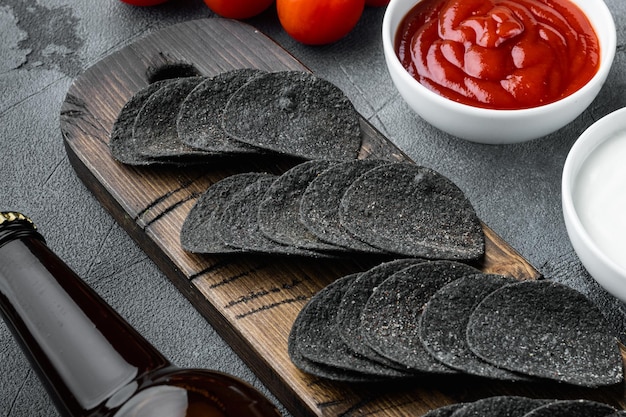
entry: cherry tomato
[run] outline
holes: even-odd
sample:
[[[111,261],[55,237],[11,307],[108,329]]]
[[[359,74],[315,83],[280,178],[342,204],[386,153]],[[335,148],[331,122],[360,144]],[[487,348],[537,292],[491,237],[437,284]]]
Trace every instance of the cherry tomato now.
[[[389,4],[390,0],[365,0],[365,4],[366,6],[375,7],[380,7],[385,6]]]
[[[222,17],[234,19],[246,19],[258,15],[269,7],[275,0],[204,0],[205,4],[214,12]]]
[[[365,0],[277,0],[276,3],[279,20],[285,31],[292,37],[302,43],[312,45],[320,45],[335,42],[349,33],[357,23],[364,9]]]
[[[122,2],[135,6],[152,6],[164,3],[168,1],[169,0],[121,0]]]

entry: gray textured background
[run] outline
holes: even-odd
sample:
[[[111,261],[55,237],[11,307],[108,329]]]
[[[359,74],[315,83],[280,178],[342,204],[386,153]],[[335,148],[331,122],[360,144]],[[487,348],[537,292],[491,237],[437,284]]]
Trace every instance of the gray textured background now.
[[[52,248],[134,326],[178,366],[215,368],[242,377],[268,393],[258,380],[88,192],[72,170],[65,153],[59,127],[59,111],[69,85],[76,76],[108,54],[155,30],[180,21],[213,16],[201,0],[174,0],[155,8],[135,8],[113,0],[0,0],[0,210],[19,210],[34,218]],[[626,1],[607,0],[618,29],[618,47],[613,69],[601,94],[585,113],[569,125],[548,137],[518,145],[494,146],[474,144],[448,136],[425,124],[409,110],[392,86],[384,64],[380,36],[383,9],[367,9],[355,30],[342,41],[326,47],[305,47],[290,39],[280,28],[273,9],[249,21],[297,57],[316,73],[340,86],[353,101],[360,112],[418,163],[434,168],[455,181],[469,196],[481,218],[546,276],[575,287],[590,296],[604,310],[618,338],[626,341],[626,307],[599,288],[588,276],[570,246],[562,218],[560,199],[560,177],[567,152],[580,133],[598,118],[626,105]],[[58,415],[5,325],[0,323],[0,416],[29,417]]]

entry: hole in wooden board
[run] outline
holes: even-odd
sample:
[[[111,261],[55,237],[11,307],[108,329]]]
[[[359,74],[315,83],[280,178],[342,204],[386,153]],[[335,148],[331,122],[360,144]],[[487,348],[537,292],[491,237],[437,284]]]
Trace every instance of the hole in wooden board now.
[[[146,71],[146,76],[149,83],[151,84],[158,81],[175,78],[188,77],[201,76],[202,74],[193,64],[185,62],[169,62],[157,66],[149,67]]]

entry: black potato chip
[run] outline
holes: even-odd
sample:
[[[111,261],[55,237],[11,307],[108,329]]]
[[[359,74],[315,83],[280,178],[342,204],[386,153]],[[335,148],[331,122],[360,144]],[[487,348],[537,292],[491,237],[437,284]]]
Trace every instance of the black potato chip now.
[[[214,227],[219,219],[228,200],[234,195],[259,179],[267,177],[269,174],[257,173],[243,173],[227,177],[210,186],[198,199],[190,211],[182,226],[180,234],[181,244],[185,250],[196,253],[209,253],[213,254],[238,252],[241,250],[227,245]]]
[[[314,160],[297,165],[278,177],[269,188],[259,204],[258,215],[258,221],[260,229],[267,237],[282,244],[300,248],[324,251],[342,251],[346,249],[323,242],[307,229],[300,221],[299,212],[301,197],[310,182],[325,169],[331,166],[334,162],[323,160]]]
[[[408,258],[383,263],[363,273],[356,279],[352,283],[346,290],[337,309],[336,324],[340,336],[350,349],[361,355],[388,365],[393,367],[406,368],[380,355],[364,342],[361,332],[361,313],[369,298],[376,287],[393,274],[419,262],[417,259]]]
[[[257,214],[260,200],[275,180],[275,176],[269,175],[254,182],[231,196],[225,204],[218,220],[214,226],[222,240],[229,246],[248,252],[257,252],[269,254],[276,254],[321,257],[318,253],[279,243],[270,239],[260,231]]]
[[[223,129],[234,138],[250,145],[306,159],[332,159],[345,160],[356,159],[361,145],[361,136],[359,116],[352,104],[339,88],[327,81],[308,73],[296,71],[272,72],[252,79],[231,96],[224,111],[223,118]]]
[[[562,284],[546,280],[534,281],[524,281],[504,286],[488,295],[472,312],[467,329],[467,341],[471,350],[482,359],[502,368],[525,374],[588,387],[596,387],[616,384],[622,381],[622,359],[616,339],[609,333],[605,320],[598,308],[579,292]]]
[[[196,86],[206,78],[202,77],[189,77],[176,79],[168,82],[152,94],[145,102],[135,119],[132,130],[132,139],[135,143],[138,153],[150,158],[158,158],[177,157],[181,155],[207,155],[207,152],[195,150],[182,142],[177,135],[176,121],[181,103]]]
[[[457,262],[444,260],[418,263],[393,274],[375,289],[363,309],[361,317],[361,331],[364,341],[381,355],[417,371],[448,374],[457,372],[453,369],[442,364],[426,351],[419,339],[418,323],[421,310],[428,300],[444,285],[466,275],[479,273],[477,269]]]
[[[148,157],[139,153],[133,139],[132,132],[133,126],[136,118],[147,99],[155,92],[169,82],[174,82],[174,80],[163,80],[151,84],[135,93],[124,105],[120,111],[115,121],[111,131],[109,146],[112,156],[121,163],[132,165],[146,165],[154,163],[153,158]]]
[[[550,403],[551,400],[536,399],[517,396],[496,396],[478,400],[467,404],[450,415],[450,417],[523,417],[531,411]]]
[[[526,414],[524,417],[606,417],[616,412],[616,409],[606,404],[588,400],[563,400],[553,402],[535,409]]]
[[[420,316],[419,327],[419,337],[426,350],[438,360],[450,367],[469,374],[498,379],[509,380],[520,380],[528,378],[494,366],[477,357],[468,347],[466,339],[466,330],[470,314],[480,301],[490,293],[507,284],[517,282],[513,278],[497,275],[480,273],[473,275],[468,275],[451,282],[440,289],[428,300]]]
[[[406,256],[422,257],[431,259],[474,260],[484,256],[484,236],[481,224],[472,206],[460,189],[444,176],[428,168],[418,166],[411,163],[396,163],[385,165],[372,169],[353,182],[344,195],[341,202],[340,219],[344,227],[360,239],[380,249]]]
[[[387,367],[383,365],[356,354],[348,348],[339,335],[335,323],[337,308],[346,289],[359,275],[353,274],[338,279],[321,290],[308,301],[299,314],[296,325],[292,327],[293,337],[289,338],[290,343],[298,344],[296,349],[304,357],[311,361],[332,367],[374,376],[387,378],[412,376],[411,374]]]
[[[315,376],[329,380],[354,383],[367,383],[380,381],[380,378],[374,377],[358,372],[346,371],[348,370],[333,367],[314,362],[302,356],[295,343],[288,343],[288,353],[291,361],[296,367],[302,371]]]
[[[252,78],[265,72],[260,70],[247,68],[245,69],[237,69],[221,73],[205,80],[195,87],[187,96],[182,103],[177,118],[177,130],[180,140],[191,147],[208,151],[217,152],[258,153],[259,149],[231,138],[222,128],[223,111],[228,100],[233,93]]]
[[[389,161],[375,160],[357,160],[345,162],[330,167],[321,173],[310,183],[302,196],[300,207],[300,220],[308,229],[322,240],[343,247],[364,252],[382,253],[382,251],[357,239],[342,226],[339,219],[339,210],[342,196],[353,181],[369,170]]]

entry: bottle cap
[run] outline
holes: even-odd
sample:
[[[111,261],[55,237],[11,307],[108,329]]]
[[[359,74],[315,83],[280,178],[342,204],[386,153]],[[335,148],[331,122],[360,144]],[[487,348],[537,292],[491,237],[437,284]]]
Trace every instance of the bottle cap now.
[[[32,220],[26,216],[18,212],[0,212],[0,246],[2,246],[10,241],[24,237],[31,236],[44,240],[42,236],[38,232],[36,227]]]
[[[18,212],[8,211],[10,212],[0,212],[0,225],[3,225],[14,222],[23,222],[29,224],[34,230],[36,227],[31,219],[23,214]]]

